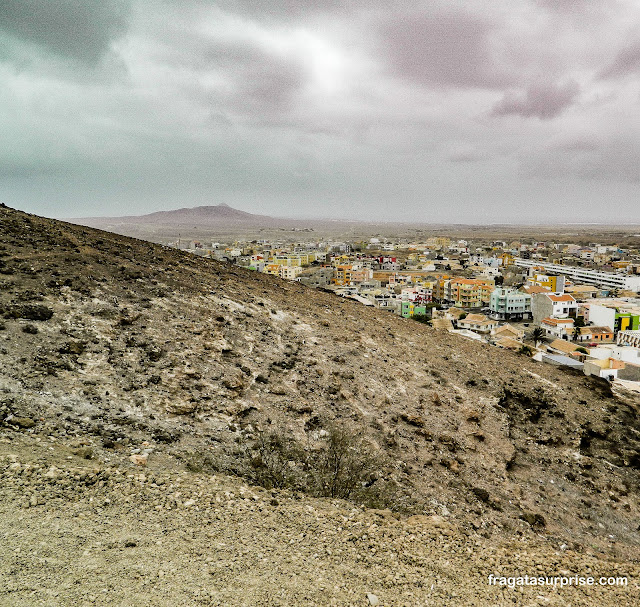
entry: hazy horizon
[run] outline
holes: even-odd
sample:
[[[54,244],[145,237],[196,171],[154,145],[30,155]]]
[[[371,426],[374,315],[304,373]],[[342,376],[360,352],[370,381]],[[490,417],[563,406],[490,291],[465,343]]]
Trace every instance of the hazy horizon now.
[[[459,223],[454,222],[386,221],[373,218],[356,220],[356,219],[347,220],[337,218],[316,216],[300,217],[276,216],[264,216],[276,219],[280,219],[288,221],[338,223],[372,225],[381,225],[427,226],[431,225],[439,227],[458,226],[470,227],[474,226],[485,227],[502,227],[511,228],[520,226],[527,227],[579,227],[583,226],[611,228],[615,227],[624,228],[629,231],[640,228],[640,224],[595,222],[557,222],[553,223],[511,222]],[[56,216],[51,218],[64,221],[78,219],[97,219],[112,220],[124,219],[128,217],[142,217],[160,212],[166,212],[206,208],[219,205],[202,205],[195,207],[183,207],[174,209],[158,210],[152,210],[147,213],[136,215],[111,216],[107,215],[88,215],[73,217]],[[220,205],[235,210],[241,210],[224,204]],[[243,211],[250,214],[250,211]]]
[[[438,0],[427,2],[321,2],[306,6],[284,0],[270,2],[178,0],[5,0],[0,6],[0,120],[4,146],[0,150],[0,202],[26,211],[54,217],[118,216],[224,203],[243,211],[276,217],[472,225],[613,225],[640,222],[640,121],[640,5],[632,0]]]

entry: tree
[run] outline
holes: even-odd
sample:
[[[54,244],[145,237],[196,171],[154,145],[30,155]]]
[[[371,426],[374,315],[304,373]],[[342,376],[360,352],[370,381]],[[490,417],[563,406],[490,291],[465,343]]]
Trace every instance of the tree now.
[[[518,353],[523,354],[527,356],[532,356],[533,351],[531,347],[527,345],[523,344],[519,350],[518,349]]]
[[[540,327],[536,327],[532,332],[532,338],[534,342],[536,347],[538,346],[539,342],[543,339],[545,335],[545,331]]]
[[[573,340],[577,342],[578,338],[580,335],[581,334],[580,329],[578,326],[575,326],[573,330]]]

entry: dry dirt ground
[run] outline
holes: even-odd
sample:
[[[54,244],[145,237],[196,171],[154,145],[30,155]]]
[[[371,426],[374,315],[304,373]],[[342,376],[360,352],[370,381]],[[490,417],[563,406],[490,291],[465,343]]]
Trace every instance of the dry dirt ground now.
[[[249,486],[234,478],[189,472],[164,456],[153,457],[145,470],[125,460],[87,460],[64,441],[21,433],[6,432],[0,444],[0,606],[214,606],[368,605],[441,606],[636,606],[640,600],[640,566],[553,548],[542,538],[492,541],[469,533],[450,520],[436,516],[397,517],[388,510],[365,509],[343,501],[311,498]],[[488,575],[501,576],[559,576],[628,577],[628,586],[510,588],[489,585]]]
[[[523,573],[541,557],[549,566],[580,574],[588,561],[594,571],[636,571],[640,551],[639,514],[640,427],[638,394],[612,392],[608,384],[535,363],[526,357],[493,349],[324,293],[132,239],[28,215],[0,206],[0,423],[6,455],[2,491],[4,538],[0,548],[11,556],[1,596],[12,604],[88,604],[91,591],[104,604],[125,604],[141,584],[157,585],[160,595],[147,595],[146,604],[162,604],[162,592],[176,593],[163,604],[331,604],[366,604],[366,591],[378,596],[381,604],[445,604],[496,604],[482,577],[492,572],[491,554]],[[371,461],[349,498],[370,508],[358,511],[362,526],[375,523],[382,530],[357,541],[348,518],[353,506],[314,499],[327,494],[325,482],[314,484],[313,462],[327,450],[327,433],[337,426],[355,436],[348,455]],[[282,483],[300,499],[245,489],[263,498],[240,498],[240,483],[259,480],[274,487],[272,452],[260,451],[261,438],[273,432],[298,448],[299,460],[288,454],[285,469],[299,472]],[[590,589],[583,603],[637,604],[635,575],[627,589]],[[195,546],[206,557],[237,564],[207,590],[214,597],[197,599],[195,578],[215,583],[217,572],[204,574]],[[120,468],[125,474],[75,479],[67,468]],[[584,590],[534,594],[577,606]],[[182,505],[211,482],[214,506]],[[410,516],[421,516],[433,540],[408,531]],[[91,574],[73,577],[74,566],[93,555]],[[138,539],[126,550],[115,542],[121,531]],[[448,583],[420,586],[419,575],[433,580],[436,572]],[[24,473],[22,465],[34,458],[42,463],[37,471]],[[129,478],[141,474],[157,477],[161,484]],[[85,529],[91,549],[77,548]],[[396,570],[406,571],[408,582],[395,581]],[[115,590],[103,593],[102,579],[111,581]],[[464,598],[443,598],[447,592],[464,592]],[[273,552],[255,552],[263,540]],[[61,592],[47,603],[42,592]],[[394,583],[395,593],[385,594],[385,583]],[[505,601],[522,595],[504,591]],[[170,564],[152,569],[161,557]],[[149,462],[137,468],[130,458]],[[371,514],[371,507],[393,514]],[[196,538],[184,543],[182,532]]]

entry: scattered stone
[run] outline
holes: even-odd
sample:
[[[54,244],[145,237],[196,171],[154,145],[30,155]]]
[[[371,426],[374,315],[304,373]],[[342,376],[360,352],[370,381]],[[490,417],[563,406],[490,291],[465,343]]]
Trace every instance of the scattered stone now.
[[[172,402],[166,404],[165,408],[168,413],[179,415],[186,415],[191,414],[196,411],[197,407],[198,406],[196,402],[184,401],[180,401],[178,402]]]
[[[147,465],[148,458],[148,454],[144,453],[146,454],[132,454],[129,459],[132,462],[136,465],[140,466],[144,466],[143,467]]]
[[[93,449],[88,446],[84,446],[72,450],[73,454],[84,459],[88,459],[88,460],[93,458]]]
[[[20,428],[24,429],[28,429],[34,427],[36,423],[32,418],[18,416],[14,416],[6,419],[7,422]]]
[[[402,414],[401,417],[404,421],[411,425],[422,429],[425,425],[425,421],[422,417],[415,415]]]
[[[531,511],[526,511],[522,513],[521,518],[531,525],[534,528],[542,528],[546,527],[546,521],[543,515],[539,513],[529,512]]]

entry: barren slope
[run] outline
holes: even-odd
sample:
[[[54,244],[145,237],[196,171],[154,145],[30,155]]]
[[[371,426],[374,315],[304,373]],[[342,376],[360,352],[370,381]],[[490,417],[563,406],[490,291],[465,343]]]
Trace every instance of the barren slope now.
[[[217,607],[365,606],[377,603],[386,607],[498,607],[518,605],[534,607],[629,607],[640,602],[639,564],[620,563],[567,550],[556,551],[542,538],[478,538],[444,517],[395,518],[390,512],[365,509],[337,500],[303,498],[286,491],[265,491],[225,476],[194,474],[175,468],[171,458],[159,455],[143,471],[112,461],[82,459],[60,439],[10,433],[0,440],[0,605],[14,607],[86,607],[90,606]],[[488,585],[488,574],[499,576],[559,576],[628,577],[627,586],[551,587],[510,588]]]
[[[333,425],[358,429],[364,436],[363,449],[377,455],[379,464],[368,485],[394,489],[394,494],[382,492],[379,505],[407,514],[440,515],[470,533],[487,538],[545,537],[552,547],[604,553],[626,560],[637,559],[640,536],[637,529],[640,440],[637,397],[612,395],[608,385],[533,362],[521,356],[476,344],[353,302],[151,244],[0,208],[0,323],[0,417],[6,426],[29,434],[89,443],[94,458],[124,462],[146,439],[150,459],[176,456],[205,472],[247,473],[247,454],[262,430],[277,430],[313,450],[322,443],[322,430]]]

